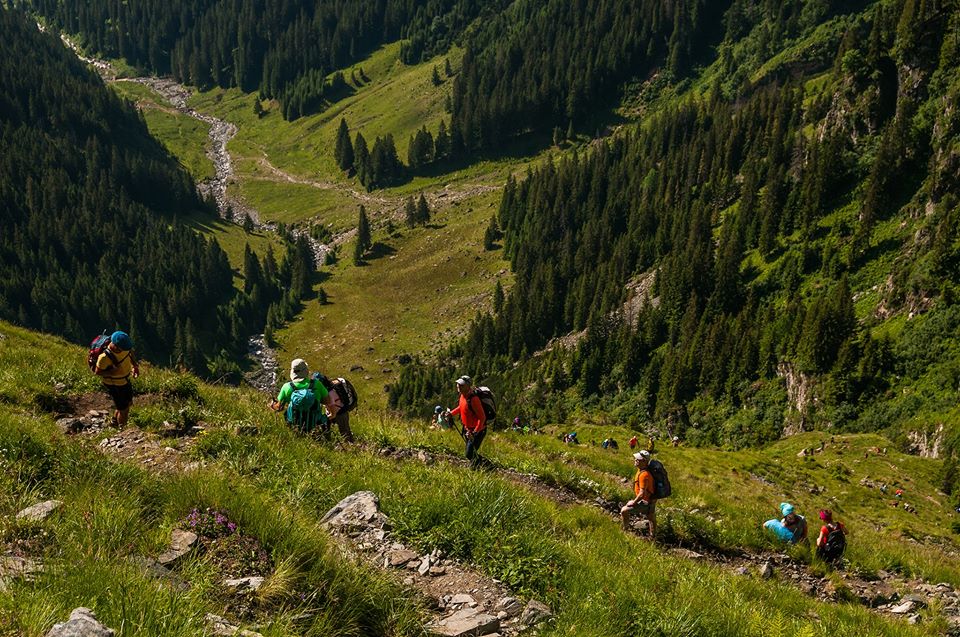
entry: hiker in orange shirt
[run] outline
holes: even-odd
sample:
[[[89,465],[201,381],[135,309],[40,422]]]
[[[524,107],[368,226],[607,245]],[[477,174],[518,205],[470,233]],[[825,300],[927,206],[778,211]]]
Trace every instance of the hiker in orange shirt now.
[[[620,512],[622,523],[624,530],[629,530],[629,516],[639,514],[643,514],[648,520],[649,540],[655,539],[655,508],[656,500],[654,496],[654,479],[648,468],[650,460],[650,453],[646,449],[633,454],[635,466],[637,470],[634,479],[635,498],[627,502]]]
[[[457,387],[459,394],[459,403],[457,407],[449,412],[451,417],[459,415],[463,426],[461,434],[465,440],[466,448],[465,452],[466,458],[470,460],[472,469],[478,468],[482,460],[479,454],[479,448],[486,434],[486,414],[479,397],[473,392],[472,379],[465,375],[456,380]]]

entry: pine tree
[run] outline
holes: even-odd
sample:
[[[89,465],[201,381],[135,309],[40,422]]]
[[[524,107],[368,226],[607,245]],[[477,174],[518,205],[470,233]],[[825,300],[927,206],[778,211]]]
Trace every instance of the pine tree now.
[[[371,231],[365,208],[362,204],[359,210],[357,241],[363,252],[369,250],[372,246]]]
[[[339,127],[336,140],[334,154],[337,164],[341,170],[348,171],[354,169],[354,149],[350,139],[349,130],[345,118],[342,118]]]
[[[438,68],[435,64],[432,70],[431,80],[434,86],[439,86],[442,82]]]
[[[412,196],[409,196],[406,201],[404,208],[406,225],[411,228],[415,227],[417,223],[417,208]]]
[[[366,142],[362,135],[358,130],[353,148],[355,156],[354,165],[357,176],[361,184],[368,187],[371,182],[372,174],[372,166],[370,156]]]
[[[428,205],[426,201],[425,196],[421,193],[416,205],[416,220],[418,224],[423,225],[429,223],[431,217]]]

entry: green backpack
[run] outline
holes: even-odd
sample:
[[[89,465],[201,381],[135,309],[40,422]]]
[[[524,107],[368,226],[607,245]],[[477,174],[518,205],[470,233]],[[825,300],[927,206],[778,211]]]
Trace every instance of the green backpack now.
[[[316,380],[311,378],[308,387],[297,389],[291,381],[292,394],[286,413],[286,419],[289,424],[300,431],[308,433],[324,421],[325,416],[320,408],[320,404],[314,392]]]

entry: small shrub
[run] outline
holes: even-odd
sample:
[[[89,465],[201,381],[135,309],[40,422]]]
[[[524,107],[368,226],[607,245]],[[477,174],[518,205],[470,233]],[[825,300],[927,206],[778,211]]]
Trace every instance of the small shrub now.
[[[198,383],[195,377],[184,375],[177,375],[163,381],[158,389],[160,396],[165,399],[190,400],[201,400]]]

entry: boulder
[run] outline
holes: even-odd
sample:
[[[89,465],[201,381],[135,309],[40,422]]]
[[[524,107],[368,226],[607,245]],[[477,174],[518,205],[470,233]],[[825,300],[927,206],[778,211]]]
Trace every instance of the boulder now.
[[[18,520],[24,520],[30,522],[41,522],[48,518],[53,512],[63,505],[63,502],[56,500],[49,500],[31,506],[22,510],[15,515]]]
[[[114,637],[116,632],[97,621],[94,611],[80,606],[72,611],[67,622],[55,624],[48,633],[46,637]]]
[[[452,605],[476,605],[476,601],[472,595],[462,593],[453,596],[449,603]]]
[[[491,635],[500,631],[500,620],[495,617],[485,613],[479,612],[474,609],[466,608],[458,611],[429,627],[429,634],[440,637],[477,637]]]
[[[389,519],[379,511],[379,498],[371,491],[362,491],[353,494],[343,499],[328,511],[321,520],[321,524],[330,529],[347,528],[382,528],[389,525]]]
[[[548,620],[553,617],[550,607],[543,603],[536,600],[530,600],[524,609],[520,619],[521,624],[528,626],[533,626]]]
[[[174,529],[171,534],[171,541],[168,549],[157,558],[157,563],[163,566],[172,567],[184,556],[190,552],[197,541],[199,537],[194,533],[179,529]]]
[[[164,581],[177,590],[185,591],[190,589],[190,584],[179,577],[166,567],[159,564],[154,560],[148,557],[142,556],[135,556],[130,558],[130,562],[141,569],[143,573],[147,578],[160,580]]]

